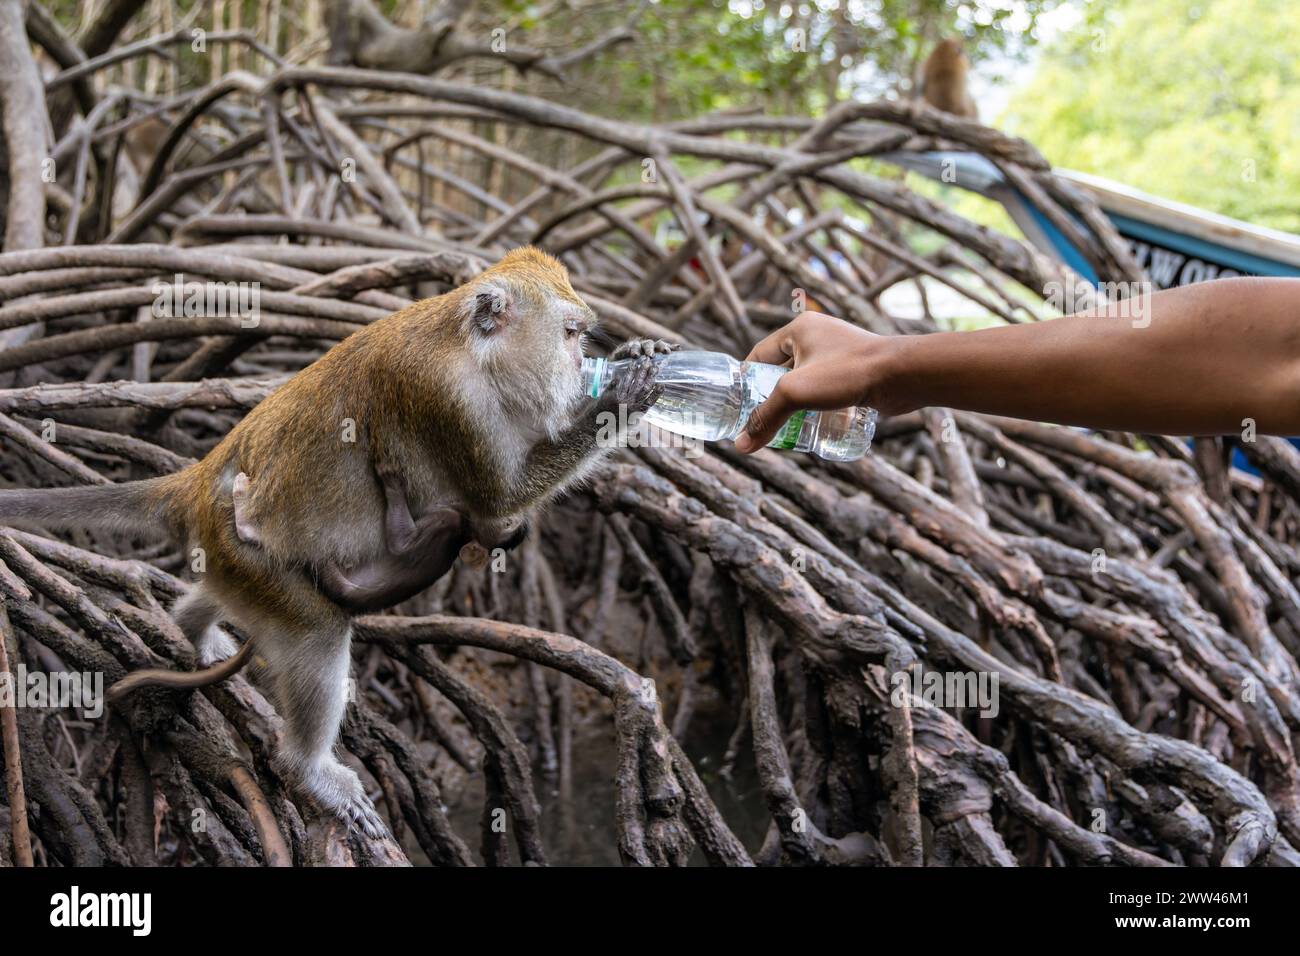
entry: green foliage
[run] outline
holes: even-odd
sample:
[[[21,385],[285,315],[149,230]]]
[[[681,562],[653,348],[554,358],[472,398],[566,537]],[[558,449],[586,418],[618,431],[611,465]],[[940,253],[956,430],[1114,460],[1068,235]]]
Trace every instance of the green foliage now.
[[[1034,142],[1053,163],[1115,179],[1143,190],[1262,225],[1300,232],[1300,88],[1300,32],[1296,32],[1296,6],[1290,0],[1122,0],[1091,7],[1079,26],[1046,49],[1035,77],[1011,102],[1004,126]]]
[[[770,113],[818,114],[837,99],[874,97],[909,88],[920,63],[940,37],[961,36],[972,59],[1019,50],[1032,41],[1031,29],[1041,13],[1054,7],[1059,0],[1025,0],[1017,17],[1006,4],[944,0],[735,0],[661,0],[648,6],[639,23],[637,44],[587,67],[587,83],[599,83],[591,108],[640,120],[667,121],[719,110],[760,106]],[[625,7],[600,16],[583,17],[585,30],[593,37],[627,15]]]

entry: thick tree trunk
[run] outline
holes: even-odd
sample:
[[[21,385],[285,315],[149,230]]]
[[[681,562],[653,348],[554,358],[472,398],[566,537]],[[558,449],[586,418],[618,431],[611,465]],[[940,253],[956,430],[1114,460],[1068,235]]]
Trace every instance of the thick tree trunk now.
[[[3,128],[8,192],[5,207],[4,250],[9,251],[38,248],[44,244],[45,192],[44,186],[48,156],[47,133],[48,124],[43,87],[28,43],[22,0],[0,0],[0,113]]]

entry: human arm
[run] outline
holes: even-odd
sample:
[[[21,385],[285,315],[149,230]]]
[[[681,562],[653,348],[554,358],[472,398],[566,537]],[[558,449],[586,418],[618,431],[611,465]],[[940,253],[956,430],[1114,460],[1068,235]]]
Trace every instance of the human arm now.
[[[1114,302],[1099,313],[1078,314],[1042,322],[972,331],[910,336],[877,336],[828,316],[807,312],[758,343],[748,359],[794,366],[755,414],[735,445],[746,453],[766,444],[794,410],[869,405],[890,416],[932,405],[1102,429],[1171,434],[1223,434],[1240,432],[1249,418],[1259,433],[1300,434],[1300,279],[1241,278],[1220,280],[1157,293],[1140,302]]]

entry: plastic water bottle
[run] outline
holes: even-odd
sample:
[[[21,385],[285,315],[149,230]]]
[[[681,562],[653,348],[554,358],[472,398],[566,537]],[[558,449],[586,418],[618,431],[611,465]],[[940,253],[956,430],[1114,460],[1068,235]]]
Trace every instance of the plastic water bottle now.
[[[656,381],[663,389],[660,399],[643,415],[646,422],[677,434],[707,441],[732,440],[742,432],[753,410],[773,392],[779,379],[790,369],[756,362],[741,362],[720,352],[681,350],[653,357],[659,367]],[[875,432],[877,412],[869,408],[852,407],[833,411],[796,411],[767,446],[773,448],[809,452],[832,461],[851,461],[865,456]],[[585,394],[597,398],[618,375],[630,367],[637,359],[611,361],[605,358],[587,358],[582,362],[582,386]]]

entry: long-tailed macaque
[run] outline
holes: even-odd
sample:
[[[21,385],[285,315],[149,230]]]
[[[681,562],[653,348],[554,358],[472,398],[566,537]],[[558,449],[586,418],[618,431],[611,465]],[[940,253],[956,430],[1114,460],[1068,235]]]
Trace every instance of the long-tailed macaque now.
[[[922,94],[925,100],[933,106],[958,116],[974,119],[978,119],[978,109],[968,90],[968,75],[970,64],[960,42],[951,38],[940,41],[924,63],[922,78]]]
[[[446,295],[418,302],[349,336],[258,405],[202,461],[170,476],[109,486],[0,491],[0,520],[50,526],[154,527],[206,552],[206,569],[173,613],[206,664],[236,650],[216,622],[225,617],[245,631],[270,666],[277,704],[287,723],[275,767],[328,809],[373,836],[385,830],[357,775],[332,753],[346,702],[351,615],[391,605],[425,587],[444,572],[467,539],[489,547],[518,538],[529,513],[584,476],[598,453],[598,433],[608,413],[644,411],[659,397],[652,355],[661,344],[628,343],[618,351],[638,358],[631,371],[596,400],[579,394],[583,336],[595,316],[574,291],[561,262],[537,250],[525,247]]]

